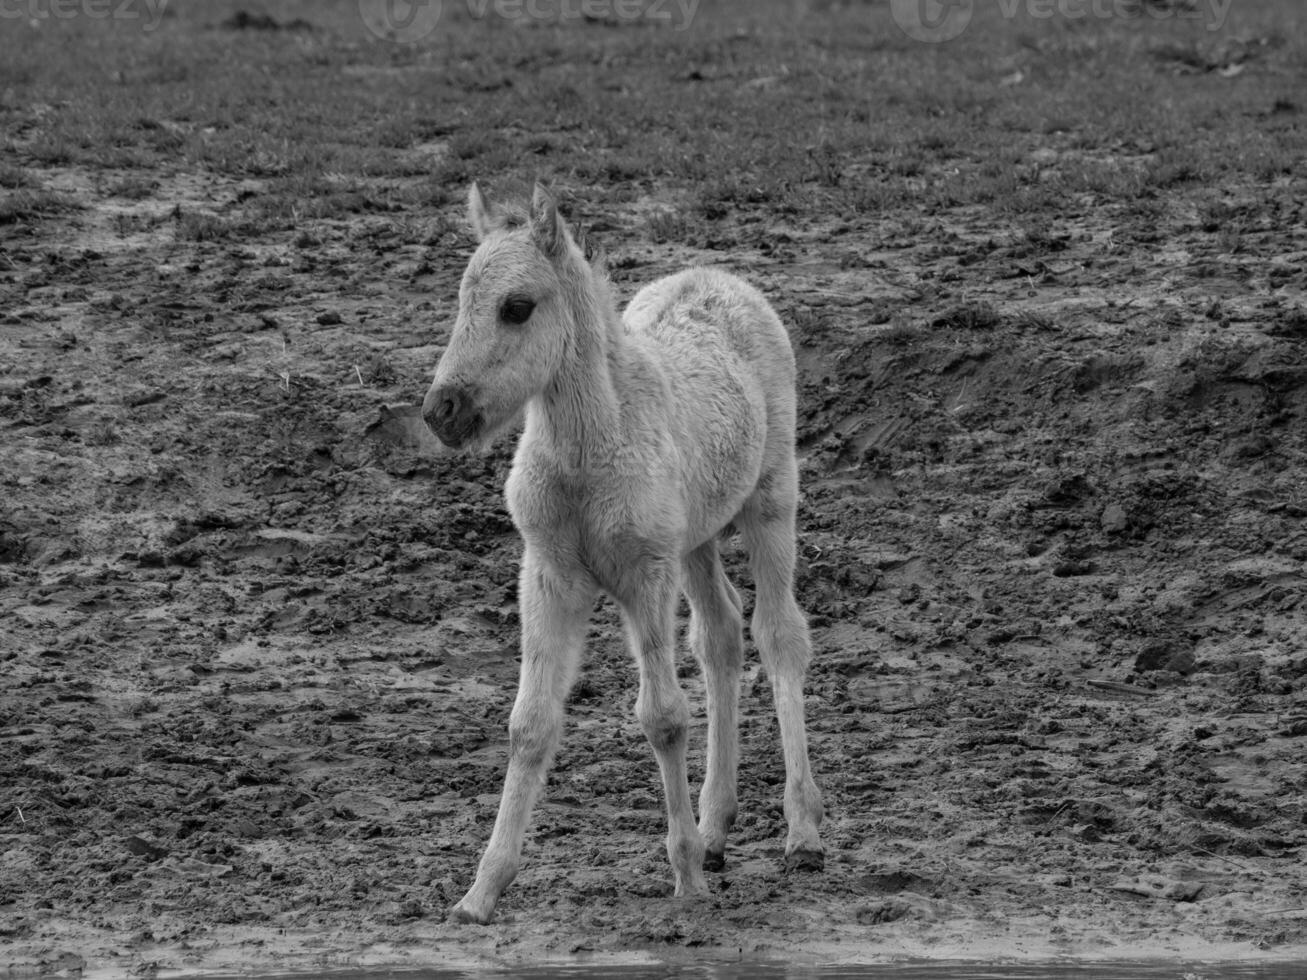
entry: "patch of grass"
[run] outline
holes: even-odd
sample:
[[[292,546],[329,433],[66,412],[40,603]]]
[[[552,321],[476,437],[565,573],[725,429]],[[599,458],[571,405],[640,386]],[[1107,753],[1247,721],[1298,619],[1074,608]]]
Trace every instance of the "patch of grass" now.
[[[378,352],[370,352],[356,359],[353,365],[355,375],[361,385],[377,388],[386,388],[401,382],[401,375],[384,353]]]
[[[111,223],[114,231],[120,236],[124,237],[136,234],[149,232],[160,224],[165,223],[170,219],[148,215],[123,213],[113,216]]]
[[[50,166],[61,166],[71,164],[78,156],[77,147],[71,138],[61,133],[50,133],[39,136],[26,147],[26,155],[39,164]]]
[[[726,174],[705,184],[700,190],[699,199],[700,210],[706,215],[739,209],[744,206],[770,205],[782,211],[789,210],[795,205],[792,192],[795,186],[778,173],[747,171]]]
[[[1019,330],[1030,332],[1044,332],[1056,329],[1056,324],[1049,316],[1033,311],[1022,311],[1015,316],[1012,321]]]
[[[155,195],[159,188],[159,182],[147,176],[133,174],[111,183],[105,189],[105,193],[111,196],[123,198],[129,200],[141,200],[149,198]]]
[[[648,158],[624,151],[618,153],[584,162],[578,165],[574,171],[575,177],[599,183],[629,183],[654,177],[656,168]]]
[[[175,222],[175,237],[180,242],[215,242],[248,239],[256,236],[267,229],[257,223],[239,218],[225,218],[211,213],[198,211],[185,211],[178,209],[173,215]]]
[[[1301,157],[1296,156],[1300,149],[1281,141],[1268,139],[1263,133],[1243,141],[1230,152],[1228,159],[1232,160],[1236,172],[1244,173],[1260,181],[1271,181],[1284,176],[1299,173]]]
[[[377,147],[407,150],[419,144],[432,142],[447,137],[451,130],[450,124],[432,114],[428,114],[415,109],[398,115],[393,115],[378,121],[373,132],[375,143]]]
[[[680,211],[674,210],[659,210],[649,214],[645,221],[645,233],[649,240],[659,244],[669,242],[685,242],[696,236],[701,230],[699,223]]]
[[[981,4],[964,36],[938,47],[906,39],[885,3],[824,4],[801,17],[789,0],[724,0],[700,7],[687,33],[611,23],[536,24],[532,30],[506,30],[504,20],[447,9],[438,36],[416,45],[355,44],[347,29],[359,30],[358,11],[346,3],[315,6],[313,31],[215,31],[198,9],[180,10],[158,33],[117,33],[111,46],[77,34],[73,23],[0,37],[0,63],[22,88],[43,94],[19,153],[39,165],[145,168],[174,164],[272,184],[253,205],[255,213],[280,222],[449,207],[470,180],[543,179],[606,203],[636,200],[655,184],[697,202],[688,222],[745,211],[792,215],[843,207],[854,215],[982,207],[1024,216],[1239,183],[1291,179],[1307,145],[1285,77],[1303,57],[1303,43],[1288,34],[1271,44],[1256,12],[1231,9],[1231,25],[1218,37],[1179,18],[1005,18]],[[1251,66],[1234,80],[1208,69],[1228,51]],[[694,231],[656,217],[644,234],[663,241]],[[1055,167],[1030,167],[1030,154],[1051,144],[1061,154]]]
[[[451,139],[446,156],[435,164],[432,175],[435,180],[464,185],[475,179],[490,180],[501,175],[537,171],[526,145],[531,138],[527,134],[484,131],[458,133]]]
[[[386,181],[370,181],[339,174],[318,175],[293,175],[270,181],[266,192],[257,199],[255,206],[257,213],[266,217],[294,222],[301,220],[323,220],[364,213],[399,213],[417,207],[439,206],[449,199],[447,189],[427,182],[415,186]]]
[[[897,207],[901,207],[910,194],[901,179],[892,179],[866,175],[854,181],[846,181],[844,188],[844,199],[849,207],[856,213],[879,214]]]
[[[810,170],[808,177],[820,185],[834,188],[841,184],[845,175],[843,155],[837,147],[827,141],[807,148],[807,153]]]
[[[186,140],[184,127],[166,124],[150,117],[142,116],[131,122],[131,128],[136,138],[122,141],[126,143],[133,144],[142,142],[158,152],[166,154],[180,150]]]
[[[927,334],[921,323],[913,321],[904,316],[900,315],[894,318],[888,327],[875,336],[878,341],[894,346],[908,346],[924,340]]]
[[[1156,157],[1148,166],[1143,176],[1143,181],[1149,185],[1159,188],[1169,188],[1179,184],[1208,180],[1211,174],[1193,147],[1169,147],[1159,152]]]
[[[1129,161],[1107,160],[1081,158],[1065,163],[1060,169],[1060,182],[1067,191],[1074,193],[1088,193],[1111,200],[1133,200],[1142,194],[1148,182],[1143,168]]]
[[[62,195],[40,189],[32,190],[23,189],[0,196],[0,225],[14,224],[30,220],[37,220],[76,207],[74,203]]]
[[[37,186],[37,182],[27,169],[21,166],[5,162],[0,162],[0,188],[10,189],[29,188]]]
[[[1003,317],[990,304],[982,302],[960,304],[931,320],[931,326],[938,329],[975,330],[985,330],[997,328],[1003,324]]]
[[[83,437],[84,444],[94,447],[105,447],[119,444],[122,440],[114,419],[108,417],[104,417],[97,420],[88,428]]]

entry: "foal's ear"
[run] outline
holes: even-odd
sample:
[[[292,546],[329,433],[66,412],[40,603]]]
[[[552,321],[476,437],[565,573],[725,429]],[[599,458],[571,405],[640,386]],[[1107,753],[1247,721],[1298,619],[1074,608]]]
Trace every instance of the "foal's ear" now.
[[[477,183],[473,182],[469,188],[467,205],[468,209],[468,221],[478,241],[483,241],[493,226],[489,207]]]
[[[561,257],[566,251],[567,243],[567,230],[558,213],[556,202],[543,185],[537,182],[534,188],[530,209],[530,231],[532,239],[544,254],[553,258]]]

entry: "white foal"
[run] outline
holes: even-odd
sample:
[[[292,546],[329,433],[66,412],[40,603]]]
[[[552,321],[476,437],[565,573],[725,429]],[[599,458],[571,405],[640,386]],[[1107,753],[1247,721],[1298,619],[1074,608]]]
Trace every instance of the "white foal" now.
[[[451,912],[454,921],[486,923],[518,870],[524,833],[561,733],[564,702],[576,675],[594,598],[603,589],[619,603],[641,681],[635,710],[661,768],[669,825],[667,847],[678,897],[705,893],[704,868],[720,869],[736,806],[738,690],[743,658],[742,601],[723,573],[716,537],[733,522],[749,554],[757,592],[751,630],[772,685],[786,764],[787,868],[821,868],[821,797],[810,773],[802,688],[811,650],[807,623],[793,596],[797,470],[794,448],[796,368],[788,337],[775,312],[757,290],[724,272],[696,268],[655,282],[640,291],[619,320],[606,275],[587,261],[545,191],[537,185],[529,208],[489,208],[475,184],[469,194],[469,219],[480,241],[462,281],[458,318],[422,409],[425,420],[447,446],[483,445],[525,406],[525,426],[506,487],[508,507],[525,545],[520,577],[521,674],[509,725],[509,762],[499,813],[473,886]],[[692,648],[703,667],[709,711],[707,769],[696,828],[685,766],[689,706],[675,673],[675,608],[679,588],[690,599]]]

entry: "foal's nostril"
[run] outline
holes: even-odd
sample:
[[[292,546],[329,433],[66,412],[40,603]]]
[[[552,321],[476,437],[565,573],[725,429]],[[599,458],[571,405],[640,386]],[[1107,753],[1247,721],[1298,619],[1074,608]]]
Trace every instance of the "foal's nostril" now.
[[[427,424],[442,441],[448,442],[453,433],[462,425],[470,404],[470,400],[464,390],[457,386],[443,386],[430,389],[424,401],[422,415]]]
[[[447,388],[437,388],[433,386],[427,393],[422,406],[422,415],[427,424],[434,425],[449,418],[455,410],[453,391]]]

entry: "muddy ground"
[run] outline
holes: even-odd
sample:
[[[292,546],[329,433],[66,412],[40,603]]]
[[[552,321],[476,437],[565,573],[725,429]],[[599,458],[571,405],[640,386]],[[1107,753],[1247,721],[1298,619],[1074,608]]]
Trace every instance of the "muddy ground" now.
[[[984,205],[817,214],[749,205],[713,214],[708,233],[649,235],[649,213],[682,199],[656,182],[631,195],[573,191],[609,251],[620,295],[687,263],[724,263],[762,286],[790,326],[800,365],[801,599],[818,648],[807,689],[813,761],[826,801],[824,873],[782,873],[781,758],[768,687],[752,652],[743,692],[741,817],[710,899],[687,905],[671,899],[657,768],[632,715],[636,681],[611,604],[598,605],[562,751],[528,836],[525,867],[489,928],[445,926],[442,916],[468,884],[497,807],[515,677],[517,540],[501,500],[510,440],[484,459],[441,453],[412,416],[440,351],[469,244],[456,196],[410,214],[344,213],[293,231],[211,236],[182,229],[177,210],[238,217],[264,185],[184,163],[141,171],[22,156],[46,111],[21,85],[4,98],[12,158],[65,206],[0,226],[0,961],[14,973],[373,963],[517,962],[583,956],[860,961],[907,956],[1278,958],[1307,955],[1307,601],[1307,429],[1307,258],[1301,173],[1221,190],[1222,214],[1239,218],[1237,242],[1180,196],[1156,195],[1146,212],[1074,195],[1037,223],[998,222]],[[1040,136],[1029,178],[1074,165],[1087,150],[1055,132]],[[691,769],[702,772],[702,683],[687,653],[682,673],[696,710]],[[749,591],[736,544],[725,543],[730,570]],[[148,180],[148,194],[115,193],[127,176]],[[440,140],[406,151],[441,156]]]

